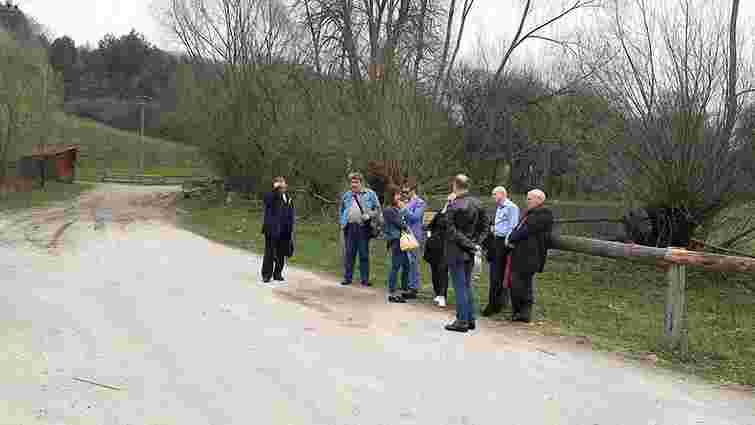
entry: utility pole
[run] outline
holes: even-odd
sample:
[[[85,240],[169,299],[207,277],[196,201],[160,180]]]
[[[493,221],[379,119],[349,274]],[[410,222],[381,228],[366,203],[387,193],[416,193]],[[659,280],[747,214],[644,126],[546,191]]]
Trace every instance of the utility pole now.
[[[145,174],[145,149],[144,126],[144,109],[146,102],[152,100],[149,96],[139,96],[138,100],[140,107],[140,138],[141,146],[140,165],[141,175]]]

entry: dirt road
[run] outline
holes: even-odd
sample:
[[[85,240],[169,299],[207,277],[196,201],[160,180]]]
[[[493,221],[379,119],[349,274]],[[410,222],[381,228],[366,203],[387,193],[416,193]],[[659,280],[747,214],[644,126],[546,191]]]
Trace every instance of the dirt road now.
[[[472,334],[450,334],[441,329],[452,313],[427,307],[386,304],[380,291],[340,287],[309,272],[290,270],[288,287],[273,290],[258,284],[259,257],[216,244],[174,227],[175,211],[167,188],[134,188],[110,185],[100,187],[74,204],[0,217],[0,347],[0,425],[85,424],[109,425],[352,424],[494,424],[655,425],[718,424],[755,425],[753,394],[716,389],[694,380],[594,352],[572,340],[537,336],[524,326],[480,324]]]

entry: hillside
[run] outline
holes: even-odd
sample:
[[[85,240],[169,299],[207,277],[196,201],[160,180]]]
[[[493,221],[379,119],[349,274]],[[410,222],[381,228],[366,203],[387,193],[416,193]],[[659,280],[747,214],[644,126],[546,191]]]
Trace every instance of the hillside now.
[[[140,136],[136,133],[115,129],[91,120],[79,118],[71,115],[60,113],[55,116],[53,128],[50,132],[49,144],[75,144],[81,146],[81,156],[78,162],[77,176],[82,179],[89,179],[95,176],[97,168],[120,171],[138,171],[142,145]],[[203,174],[204,170],[197,149],[182,144],[145,136],[144,142],[146,174],[181,175]],[[15,147],[11,160],[19,158],[24,152],[28,152],[36,141],[27,138],[25,143]]]

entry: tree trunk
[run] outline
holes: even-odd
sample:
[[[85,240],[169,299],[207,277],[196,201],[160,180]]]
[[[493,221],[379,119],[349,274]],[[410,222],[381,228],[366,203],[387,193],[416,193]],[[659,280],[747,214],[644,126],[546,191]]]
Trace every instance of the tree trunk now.
[[[415,58],[413,73],[413,78],[415,82],[419,80],[419,69],[424,56],[425,43],[424,39],[425,33],[426,18],[428,5],[428,0],[421,0],[421,5],[419,21],[419,33],[417,37],[417,44],[416,48],[417,50]]]
[[[343,35],[343,47],[348,59],[351,80],[359,85],[362,81],[361,74],[359,67],[359,58],[356,47],[356,43],[354,37],[352,25],[353,21],[353,7],[352,0],[342,0]]]
[[[446,75],[445,79],[443,83],[443,88],[449,87],[452,70],[459,51],[463,35],[468,14],[469,14],[474,3],[474,0],[465,0],[462,12],[462,16],[459,29],[457,36],[455,48],[450,60],[448,62],[446,68]]]
[[[455,11],[456,0],[450,0],[446,29],[445,38],[439,66],[433,90],[433,100],[437,103],[439,103],[439,93],[441,89],[440,87],[447,62],[450,45],[451,33]]]
[[[732,0],[732,7],[729,32],[729,58],[727,90],[726,119],[724,137],[726,142],[731,135],[736,122],[737,108],[736,85],[737,81],[737,23],[739,7],[739,0]]]

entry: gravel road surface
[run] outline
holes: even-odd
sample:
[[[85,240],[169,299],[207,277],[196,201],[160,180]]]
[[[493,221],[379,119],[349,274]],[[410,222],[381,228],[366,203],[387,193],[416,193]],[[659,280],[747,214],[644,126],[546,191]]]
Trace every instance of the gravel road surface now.
[[[719,389],[696,380],[592,350],[574,339],[538,336],[529,326],[481,322],[472,334],[451,334],[442,329],[452,312],[422,306],[387,304],[380,290],[339,287],[336,282],[310,272],[289,270],[287,287],[272,289],[258,284],[259,257],[217,244],[175,227],[174,188],[102,185],[73,204],[0,216],[0,365],[0,425],[58,424],[135,425],[325,424],[330,425],[474,424],[623,425],[755,425],[755,403],[751,392]]]

